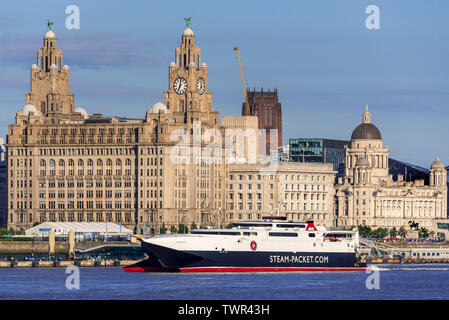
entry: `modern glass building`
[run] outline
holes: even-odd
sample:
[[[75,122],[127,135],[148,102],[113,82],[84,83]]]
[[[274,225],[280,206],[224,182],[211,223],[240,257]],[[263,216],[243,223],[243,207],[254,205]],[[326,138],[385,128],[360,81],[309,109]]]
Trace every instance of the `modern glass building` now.
[[[338,170],[341,164],[343,164],[345,159],[345,151],[344,146],[350,144],[350,141],[316,138],[299,138],[295,139],[289,139],[289,161],[295,162],[316,163],[333,163],[333,170]]]

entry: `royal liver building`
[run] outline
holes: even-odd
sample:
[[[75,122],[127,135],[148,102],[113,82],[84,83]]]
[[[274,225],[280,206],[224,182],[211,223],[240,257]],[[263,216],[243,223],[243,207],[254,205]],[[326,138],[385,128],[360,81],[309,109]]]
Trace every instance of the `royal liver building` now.
[[[207,66],[202,60],[200,48],[196,46],[194,32],[189,27],[182,33],[181,44],[175,49],[175,60],[169,66],[169,87],[164,93],[164,103],[156,103],[141,120],[112,117],[106,117],[100,114],[89,115],[83,108],[75,108],[75,96],[69,88],[70,68],[64,64],[62,51],[57,47],[57,39],[54,32],[48,31],[43,40],[43,47],[38,50],[37,61],[31,68],[31,89],[26,95],[26,105],[16,113],[16,122],[9,126],[8,143],[8,228],[27,229],[37,222],[53,221],[58,222],[116,222],[142,233],[157,233],[163,227],[178,226],[206,225],[214,223],[214,214],[225,211],[225,138],[225,129],[257,128],[257,119],[253,117],[223,117],[223,126],[220,122],[219,112],[212,108],[212,94],[208,89]],[[214,146],[204,146],[212,139]]]
[[[378,227],[391,228],[409,227],[409,221],[416,222],[422,227],[435,229],[435,223],[447,218],[447,173],[443,164],[438,157],[432,164],[429,173],[429,181],[420,180],[408,181],[400,174],[395,181],[389,172],[388,161],[389,151],[388,147],[384,147],[380,131],[371,121],[371,115],[367,108],[363,114],[363,122],[355,128],[352,134],[350,147],[346,147],[345,154],[345,172],[343,177],[339,178],[336,188],[335,218],[338,226],[345,227],[364,225],[376,228]]]

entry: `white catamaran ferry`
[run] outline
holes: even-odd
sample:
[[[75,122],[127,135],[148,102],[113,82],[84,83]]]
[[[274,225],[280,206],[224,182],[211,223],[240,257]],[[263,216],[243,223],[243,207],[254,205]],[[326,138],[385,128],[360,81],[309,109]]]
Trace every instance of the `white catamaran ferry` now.
[[[259,221],[234,222],[231,229],[195,229],[189,234],[160,235],[140,238],[143,251],[148,255],[148,259],[123,269],[129,272],[144,271],[206,272],[244,272],[309,271],[366,271],[366,265],[357,263],[356,252],[359,242],[358,231],[329,231],[324,227],[314,225],[313,221],[301,222],[286,221],[286,217],[276,216],[268,216]]]

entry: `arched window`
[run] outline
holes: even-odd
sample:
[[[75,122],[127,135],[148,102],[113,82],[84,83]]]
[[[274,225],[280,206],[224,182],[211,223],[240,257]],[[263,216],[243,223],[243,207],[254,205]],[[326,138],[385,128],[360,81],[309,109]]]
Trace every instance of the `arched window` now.
[[[116,162],[116,166],[121,166],[122,164],[121,160],[119,159],[117,159]]]
[[[92,159],[88,159],[87,164],[89,166],[93,166],[93,160]]]
[[[83,160],[79,159],[81,160],[78,160],[78,166],[84,166],[84,164]]]
[[[59,160],[59,166],[61,167],[65,166],[65,164],[64,160],[60,159],[62,160]]]
[[[106,164],[108,166],[112,166],[112,160],[111,159],[107,159]]]
[[[130,159],[126,159],[126,163],[125,161],[126,166],[130,166],[131,164],[131,160]]]
[[[46,166],[46,161],[42,159],[40,161],[40,166]]]
[[[55,161],[52,159],[51,158],[49,165],[50,163],[50,167],[54,167],[55,165]]]
[[[103,163],[101,159],[98,159],[97,162],[97,166],[103,166]]]

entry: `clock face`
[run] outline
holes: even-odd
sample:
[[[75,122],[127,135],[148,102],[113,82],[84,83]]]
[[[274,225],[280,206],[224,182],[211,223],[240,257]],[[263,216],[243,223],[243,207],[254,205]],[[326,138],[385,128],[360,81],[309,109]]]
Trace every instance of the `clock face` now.
[[[204,93],[205,89],[205,83],[204,79],[200,78],[197,81],[197,91],[200,95]]]
[[[173,86],[174,91],[178,94],[184,94],[187,90],[188,86],[187,81],[183,78],[179,77],[181,78],[178,78],[174,81]]]

